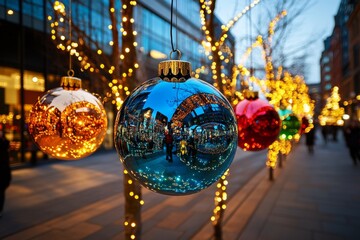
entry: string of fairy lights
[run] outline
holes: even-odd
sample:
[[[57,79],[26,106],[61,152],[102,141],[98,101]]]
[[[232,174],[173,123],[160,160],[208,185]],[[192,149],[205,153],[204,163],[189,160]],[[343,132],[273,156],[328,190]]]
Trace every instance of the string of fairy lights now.
[[[200,16],[202,28],[201,28],[205,36],[205,39],[202,43],[206,55],[211,62],[210,69],[214,83],[212,84],[227,96],[228,99],[231,99],[235,91],[236,85],[236,68],[233,67],[233,76],[228,76],[222,71],[225,67],[224,65],[230,62],[231,53],[224,51],[223,45],[228,37],[228,33],[231,27],[245,14],[252,8],[256,6],[261,0],[255,0],[241,12],[232,19],[225,25],[221,25],[222,32],[218,40],[213,39],[211,35],[211,31],[206,24],[206,20],[209,15],[213,13],[214,5],[213,1],[200,0]],[[211,220],[214,226],[221,224],[222,217],[226,207],[226,203],[227,195],[226,190],[228,170],[222,177],[217,184],[218,189],[215,194],[215,206]],[[199,78],[201,72],[205,71],[206,67],[203,66],[195,70],[195,77]],[[220,60],[217,64],[217,57]],[[225,87],[221,86],[225,85]]]
[[[229,168],[223,175],[220,179],[217,184],[217,189],[215,193],[214,201],[215,203],[215,207],[213,211],[213,215],[211,216],[211,220],[213,224],[214,225],[219,224],[217,223],[221,222],[221,218],[226,208],[227,196],[227,188],[228,182],[227,178],[229,175]]]
[[[113,79],[109,86],[112,90],[112,94],[115,95],[115,103],[113,99],[112,103],[116,105],[117,109],[120,109],[124,99],[121,97],[121,92],[123,88],[127,97],[130,93],[129,84],[125,85],[131,81],[134,81],[133,76],[134,71],[139,68],[139,63],[134,62],[133,66],[129,66],[127,69],[123,69],[123,72],[121,73],[122,81],[120,81],[117,79]],[[120,54],[120,60],[125,61],[135,50],[138,45],[139,44],[135,41],[137,33],[134,29],[130,32],[132,33],[128,33],[129,30],[124,28],[125,23],[131,23],[127,28],[132,29],[135,22],[134,18],[130,18],[123,13],[120,31],[123,38],[131,34],[135,37],[133,42],[123,41],[123,44],[129,44],[124,48],[124,52]],[[130,6],[125,3],[122,4],[122,12],[126,11],[127,8],[131,7],[135,7],[137,5],[137,1],[129,1]],[[110,11],[115,11],[114,9],[110,9]]]
[[[234,93],[236,85],[236,79],[233,74],[233,76],[227,76],[223,71],[224,67],[225,69],[224,63],[229,63],[230,61],[229,57],[231,56],[223,50],[223,46],[226,40],[229,36],[228,33],[231,28],[238,21],[249,11],[258,4],[260,3],[260,0],[254,0],[251,4],[247,6],[238,14],[232,19],[228,23],[221,26],[222,32],[218,40],[214,39],[213,40],[214,36],[212,36],[212,30],[207,25],[207,20],[210,14],[212,14],[215,6],[213,1],[209,0],[200,0],[200,20],[202,26],[201,28],[205,36],[205,39],[202,44],[205,50],[205,53],[211,62],[210,69],[212,74],[212,78],[214,82],[213,85],[225,94],[229,100]],[[195,77],[199,78],[200,73],[205,69],[202,67],[195,70]],[[220,61],[216,61],[218,58]]]
[[[273,81],[275,76],[274,73],[273,63],[271,53],[271,49],[272,39],[275,32],[275,28],[277,24],[281,19],[287,15],[287,14],[286,10],[283,10],[269,23],[268,30],[268,36],[267,41],[263,41],[263,57],[265,61],[266,67],[265,65],[266,78],[267,80],[272,81]]]
[[[124,222],[124,226],[126,227],[130,227],[130,233],[131,231],[130,238],[131,239],[136,239],[136,228],[139,223],[138,223],[133,219],[125,219]],[[145,202],[144,201],[139,195],[134,192],[136,191],[129,191],[127,194],[134,199],[132,200],[136,202],[140,206],[144,205]],[[128,179],[127,183],[130,187],[131,186],[134,184],[134,180],[133,180],[130,178],[125,178]],[[126,169],[123,171],[124,175],[129,175],[128,171]]]
[[[111,99],[112,104],[116,105],[118,110],[121,106],[125,97],[129,95],[131,90],[128,83],[133,80],[132,78],[134,71],[140,67],[136,61],[132,66],[122,70],[121,76],[116,76],[115,70],[116,66],[112,65],[105,55],[103,50],[94,42],[91,43],[96,45],[98,49],[96,51],[98,61],[94,61],[94,57],[89,56],[82,50],[77,50],[80,46],[85,47],[85,41],[83,38],[79,38],[78,42],[68,40],[65,35],[66,28],[59,26],[64,23],[66,19],[65,5],[59,1],[55,1],[53,5],[55,13],[55,17],[48,16],[48,20],[51,21],[51,39],[58,42],[56,43],[57,48],[63,51],[70,51],[70,54],[75,56],[79,63],[82,71],[88,71],[97,73],[104,72],[114,77],[108,84],[110,90],[106,92],[104,99],[105,102]],[[123,37],[129,34],[136,36],[137,32],[134,30],[130,33],[123,27],[124,23],[128,22],[133,25],[135,21],[134,18],[129,18],[124,15],[121,19],[121,26],[120,31]],[[127,57],[131,54],[131,45],[135,48],[138,46],[138,42],[134,41],[129,43],[129,47],[124,48],[124,52],[120,53],[119,56],[120,61],[125,61]],[[122,4],[121,11],[126,10],[129,6],[126,4]],[[129,4],[133,7],[137,5],[137,1],[130,1]],[[114,13],[116,10],[112,7],[108,9],[110,13]],[[107,29],[111,30],[116,27],[109,24]],[[110,40],[108,44],[112,47],[114,46],[114,41]],[[102,76],[102,81],[107,81],[106,77]]]
[[[300,117],[305,117],[308,119],[312,119],[314,112],[314,102],[309,95],[309,90],[302,76],[294,76],[288,72],[283,70],[283,66],[279,66],[275,74],[271,53],[271,47],[273,35],[275,34],[275,29],[278,22],[288,14],[284,9],[269,23],[268,30],[268,36],[265,42],[261,35],[257,36],[256,40],[246,50],[241,59],[240,63],[237,67],[237,72],[243,76],[241,77],[247,77],[249,81],[259,87],[261,93],[269,99],[269,103],[273,105],[277,111],[281,108],[286,108],[292,111],[296,115]],[[260,79],[254,76],[250,76],[250,71],[244,66],[244,62],[249,58],[255,48],[261,48],[263,57],[265,64],[265,79]],[[286,155],[290,153],[291,147],[290,141],[281,138],[269,146],[266,165],[270,168],[275,169],[279,153],[285,154]],[[239,99],[234,99],[233,104],[237,104],[242,98],[241,92],[236,91],[235,94]],[[300,137],[299,133],[294,135],[293,139],[298,141]],[[314,125],[311,122],[309,129]]]

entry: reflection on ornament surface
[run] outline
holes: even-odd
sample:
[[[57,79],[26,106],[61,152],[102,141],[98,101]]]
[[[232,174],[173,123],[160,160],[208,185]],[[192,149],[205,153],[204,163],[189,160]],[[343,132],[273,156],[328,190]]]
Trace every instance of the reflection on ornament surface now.
[[[96,97],[80,88],[75,90],[67,90],[61,87],[48,91],[45,95],[39,99],[30,112],[28,130],[34,141],[42,151],[57,159],[70,160],[78,159],[89,155],[95,151],[101,144],[106,134],[107,122],[107,117],[103,105]]]
[[[282,120],[281,130],[280,131],[279,138],[285,140],[292,140],[297,133],[298,135],[299,129],[300,131],[301,124],[299,120],[294,114],[289,114],[291,115],[288,115],[283,119]]]
[[[235,108],[235,112],[237,120],[238,128],[238,146],[246,151],[256,151],[265,149],[269,146],[278,138],[280,130],[281,122],[280,118],[277,112],[270,104],[263,100],[256,98],[258,99],[245,99],[238,103]]]
[[[115,145],[121,160],[128,172],[143,185],[153,191],[164,194],[173,195],[183,195],[195,193],[211,185],[221,177],[231,164],[237,147],[237,131],[234,113],[231,106],[224,96],[209,84],[194,78],[184,79],[176,82],[168,81],[157,78],[148,81],[139,86],[126,100],[118,113],[115,125]]]
[[[289,115],[293,113],[292,111],[283,107],[281,107],[278,111],[278,113],[281,119],[283,119],[287,117]]]

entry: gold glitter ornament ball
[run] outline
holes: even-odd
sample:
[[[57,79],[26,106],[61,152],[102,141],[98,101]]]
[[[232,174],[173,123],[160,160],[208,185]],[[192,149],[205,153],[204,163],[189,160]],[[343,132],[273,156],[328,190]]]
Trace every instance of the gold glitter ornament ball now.
[[[63,77],[61,81],[61,87],[50,90],[35,103],[30,112],[28,126],[28,130],[34,141],[43,152],[55,158],[65,160],[76,160],[87,156],[91,154],[100,146],[104,139],[107,127],[107,119],[105,110],[101,102],[93,95],[81,89],[81,80],[74,77]]]

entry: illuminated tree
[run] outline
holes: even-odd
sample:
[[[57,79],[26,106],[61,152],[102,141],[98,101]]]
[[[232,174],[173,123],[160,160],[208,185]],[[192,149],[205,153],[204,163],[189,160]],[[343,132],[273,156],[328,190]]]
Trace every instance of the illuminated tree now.
[[[222,222],[224,215],[226,207],[227,197],[227,187],[228,183],[227,179],[226,179],[229,174],[229,168],[220,179],[217,184],[217,190],[215,193],[214,201],[215,203],[215,207],[213,211],[213,215],[212,215],[211,219],[214,229],[214,238],[217,239],[222,239]]]
[[[320,115],[319,117],[319,121],[322,126],[327,125],[334,125],[341,126],[345,123],[344,122],[342,118],[344,114],[344,108],[339,106],[339,101],[340,103],[341,98],[339,94],[339,89],[336,85],[332,90],[331,95],[327,100],[326,104],[322,110]]]
[[[307,86],[302,76],[294,76],[288,71],[284,71],[282,66],[275,68],[273,57],[273,38],[275,33],[275,29],[279,21],[287,15],[287,11],[283,10],[274,18],[270,22],[267,31],[267,38],[264,39],[260,34],[257,38],[255,42],[248,48],[241,59],[241,63],[238,65],[239,73],[244,77],[249,76],[250,71],[243,65],[255,48],[261,48],[264,64],[265,74],[265,78],[263,79],[258,78],[253,75],[248,78],[250,82],[258,86],[263,95],[267,97],[276,110],[285,109],[289,109],[299,118],[303,117],[312,118],[314,111],[314,101],[310,98]],[[269,177],[271,181],[273,178],[273,171],[276,167],[279,154],[288,155],[291,149],[291,143],[284,139],[279,139],[270,146],[269,145],[267,162],[266,164],[269,169]],[[301,137],[298,133],[294,137],[296,141]]]

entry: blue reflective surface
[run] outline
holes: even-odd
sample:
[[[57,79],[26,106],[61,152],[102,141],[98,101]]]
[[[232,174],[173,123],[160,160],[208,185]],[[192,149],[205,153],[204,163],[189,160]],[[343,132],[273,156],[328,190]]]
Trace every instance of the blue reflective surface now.
[[[114,132],[115,145],[122,162],[131,175],[147,188],[158,193],[173,195],[183,195],[195,193],[209,186],[218,180],[229,167],[235,154],[237,146],[237,128],[236,119],[232,107],[223,95],[212,86],[198,79],[191,78],[184,82],[168,82],[157,78],[148,81],[141,85],[127,98],[117,115]]]

